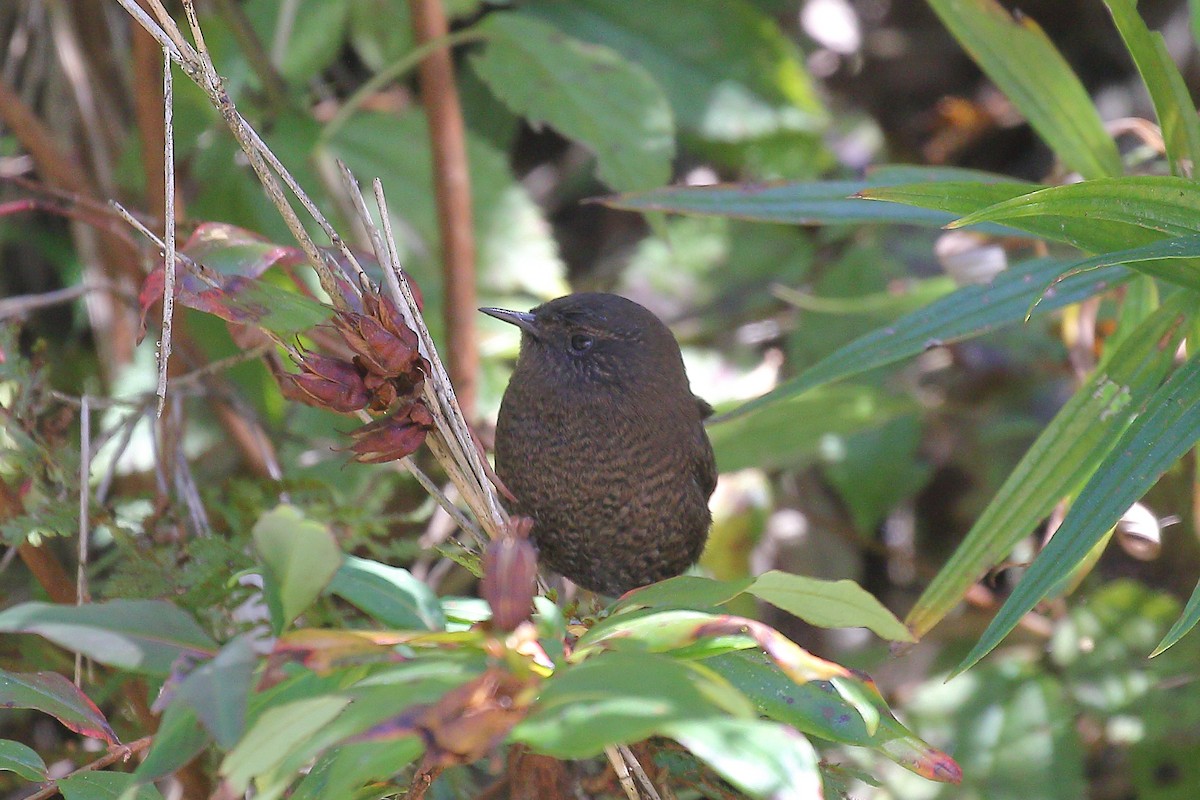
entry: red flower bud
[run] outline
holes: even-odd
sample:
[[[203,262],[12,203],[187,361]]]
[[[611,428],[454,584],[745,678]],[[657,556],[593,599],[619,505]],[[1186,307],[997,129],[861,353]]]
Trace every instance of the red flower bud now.
[[[533,522],[528,517],[514,517],[502,537],[489,543],[483,559],[484,574],[479,592],[492,608],[492,625],[499,630],[511,631],[531,617],[533,597],[536,593],[537,567],[536,549],[527,536]]]
[[[427,433],[433,426],[433,417],[422,401],[414,401],[386,417],[375,420],[350,433],[353,443],[348,449],[354,452],[353,460],[363,463],[383,463],[403,458],[414,452],[423,442]]]
[[[308,352],[299,363],[301,373],[276,372],[276,376],[283,395],[289,399],[310,405],[344,413],[356,411],[366,407],[369,400],[367,388],[356,367],[349,362]]]

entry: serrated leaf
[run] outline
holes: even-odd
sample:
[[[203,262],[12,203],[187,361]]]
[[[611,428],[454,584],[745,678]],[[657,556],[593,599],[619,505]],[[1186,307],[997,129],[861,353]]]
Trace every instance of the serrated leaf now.
[[[1042,30],[1033,20],[1023,15],[1015,18],[995,0],[929,0],[929,4],[949,30],[989,77],[1026,117],[1064,163],[1087,178],[1120,175],[1122,167],[1116,146],[1106,131],[1086,91],[1067,63]]]
[[[295,507],[282,505],[263,515],[255,525],[252,532],[254,544],[264,563],[264,592],[267,596],[276,633],[280,632],[320,596],[340,567],[343,556],[332,533],[325,525],[307,518]]]
[[[328,587],[329,592],[338,595],[386,626],[401,629],[445,630],[446,621],[438,599],[431,589],[406,570],[389,566],[378,562],[347,555]]]
[[[1097,468],[1094,476],[1082,490],[1062,524],[1034,562],[972,650],[955,671],[960,672],[974,664],[996,646],[1063,576],[1085,557],[1095,542],[1107,532],[1130,506],[1148,490],[1162,473],[1200,440],[1200,356],[1193,356],[1173,373],[1149,399],[1142,413],[1136,417]]]
[[[905,621],[917,637],[924,635],[958,603],[970,586],[986,571],[1002,560],[1019,540],[1033,531],[1061,499],[1078,492],[1170,369],[1177,344],[1186,331],[1184,311],[1191,303],[1183,292],[1166,303],[1138,327],[1057,413],[1012,472],[951,558],[919,598]]]
[[[29,781],[44,781],[47,777],[45,764],[41,757],[33,750],[24,744],[12,740],[0,739],[0,771],[10,771]]]
[[[828,119],[805,68],[802,53],[768,16],[743,0],[656,0],[653,14],[647,14],[641,4],[615,0],[590,0],[586,3],[541,0],[522,6],[525,11],[550,22],[566,34],[620,51],[627,59],[644,67],[662,85],[682,129],[709,141],[737,142],[796,133],[810,135],[820,131]]]
[[[915,641],[904,625],[873,596],[851,580],[828,581],[772,570],[758,576],[747,592],[812,624],[821,627],[866,627],[881,637],[895,641]]]
[[[116,600],[107,602],[73,606],[36,602],[22,604],[0,612],[0,632],[38,634],[61,646],[109,665],[142,673],[161,675],[168,674],[175,659],[183,655],[203,658],[216,654],[216,645],[190,616],[172,604],[153,600]]]
[[[1128,271],[1114,266],[1069,277],[1050,287],[1070,262],[1052,259],[1035,259],[1002,271],[989,285],[967,286],[848,344],[762,397],[750,401],[712,422],[711,435],[718,436],[729,420],[758,411],[828,383],[863,373],[920,353],[932,347],[959,341],[1011,324],[1023,321],[1027,313],[1044,314],[1111,288],[1127,279]]]
[[[664,733],[677,741],[710,766],[732,784],[753,797],[774,800],[806,800],[823,796],[817,753],[804,737],[788,726],[760,720],[719,718],[712,719],[675,721],[666,726]]]
[[[65,677],[55,672],[20,673],[0,670],[0,707],[36,709],[55,717],[70,730],[114,744],[120,743],[104,715],[91,699]]]
[[[629,62],[610,48],[575,40],[550,24],[519,12],[489,14],[476,28],[488,38],[484,51],[470,60],[476,72],[506,105],[535,124],[545,122],[566,136],[584,143],[597,157],[599,177],[616,190],[630,190],[662,185],[669,180],[674,148],[674,127],[669,104],[652,77],[641,67]]]
[[[1168,53],[1162,34],[1150,31],[1137,11],[1137,0],[1104,0],[1150,95],[1161,129],[1165,147],[1175,175],[1190,174],[1191,168],[1200,166],[1200,121],[1184,80]]]

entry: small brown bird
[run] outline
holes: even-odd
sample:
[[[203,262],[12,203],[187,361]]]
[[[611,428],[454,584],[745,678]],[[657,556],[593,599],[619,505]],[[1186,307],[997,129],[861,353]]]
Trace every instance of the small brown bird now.
[[[518,501],[515,512],[534,518],[533,535],[542,563],[587,589],[612,596],[682,573],[699,558],[712,520],[707,502],[717,484],[714,454],[702,424],[712,407],[691,393],[678,343],[664,324],[643,306],[611,293],[583,293],[559,298],[525,312],[488,308],[479,310],[522,329],[520,355],[500,407],[495,440],[496,472]]]

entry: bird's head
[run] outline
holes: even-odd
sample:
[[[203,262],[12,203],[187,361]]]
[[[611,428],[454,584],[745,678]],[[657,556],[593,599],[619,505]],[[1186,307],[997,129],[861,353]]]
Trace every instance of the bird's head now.
[[[639,304],[617,295],[602,293],[580,293],[555,299],[526,312],[482,307],[481,312],[521,328],[522,336],[517,372],[536,379],[566,382],[574,385],[639,386],[659,385],[664,380],[679,381],[683,368],[679,348],[672,334],[658,318]]]

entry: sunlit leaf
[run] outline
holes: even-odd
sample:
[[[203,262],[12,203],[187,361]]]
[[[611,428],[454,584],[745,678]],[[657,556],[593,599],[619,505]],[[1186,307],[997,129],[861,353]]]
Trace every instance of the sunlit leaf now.
[[[386,626],[402,629],[444,630],[445,617],[436,596],[428,586],[415,578],[409,571],[347,554],[327,590],[343,598]]]
[[[317,599],[339,569],[342,561],[342,554],[333,535],[325,525],[305,517],[302,512],[294,507],[283,505],[263,515],[255,525],[252,532],[255,547],[264,561],[264,593],[267,598],[276,632],[280,631]]]
[[[237,746],[226,756],[221,765],[220,772],[238,792],[244,792],[255,777],[268,773],[283,761],[292,751],[305,745],[308,739],[337,717],[352,700],[348,696],[326,695],[297,701],[269,709],[262,713]]]
[[[981,575],[1004,558],[1021,538],[1030,535],[1061,499],[1076,493],[1114,446],[1118,436],[1139,412],[1171,366],[1177,344],[1186,331],[1183,312],[1191,303],[1182,292],[1144,322],[1089,378],[1054,417],[1012,472],[951,558],[919,598],[905,621],[916,636],[922,636],[947,614]]]
[[[828,581],[772,570],[757,577],[747,592],[818,627],[866,627],[882,637],[896,641],[914,641],[913,637],[900,621],[873,596],[851,580]]]
[[[1087,178],[1119,175],[1122,167],[1116,146],[1104,128],[1099,115],[1082,84],[1039,26],[1031,19],[1022,15],[1015,17],[995,0],[929,0],[929,4],[956,38],[988,76],[1027,118],[1032,126],[1047,142],[1064,163]]]
[[[676,721],[667,725],[665,733],[678,741],[734,785],[753,797],[775,800],[806,800],[823,795],[816,751],[804,737],[789,726],[758,720],[724,718],[718,719]]]
[[[216,645],[188,614],[167,602],[147,600],[114,600],[109,602],[72,606],[35,602],[21,604],[0,612],[0,631],[11,633],[32,633],[40,635],[63,647],[83,654],[102,663],[136,672],[161,675],[168,674],[175,659],[182,655],[204,658],[216,654]]]
[[[674,130],[670,107],[660,87],[645,69],[606,47],[575,40],[546,22],[522,13],[496,13],[487,16],[476,28],[488,37],[485,49],[470,60],[476,72],[506,105],[535,124],[545,122],[566,136],[584,143],[597,157],[599,177],[618,191],[659,186],[668,181],[674,150]]]
[[[698,609],[721,605],[743,593],[753,582],[754,578],[726,581],[720,581],[698,576],[682,575],[640,588],[626,594],[614,605],[614,609],[642,606],[655,607],[671,606]]]
[[[1137,0],[1104,0],[1146,86],[1158,117],[1166,150],[1175,174],[1185,174],[1184,164],[1200,168],[1200,121],[1184,80],[1169,54],[1162,34],[1150,31],[1137,10]]]
[[[1193,356],[1170,377],[1150,398],[1141,414],[1136,417],[1100,464],[1093,478],[1082,490],[1064,521],[1017,586],[972,650],[956,670],[961,672],[990,652],[1045,595],[1055,583],[1086,555],[1092,545],[1116,523],[1122,513],[1148,490],[1162,473],[1200,440],[1200,356]]]

